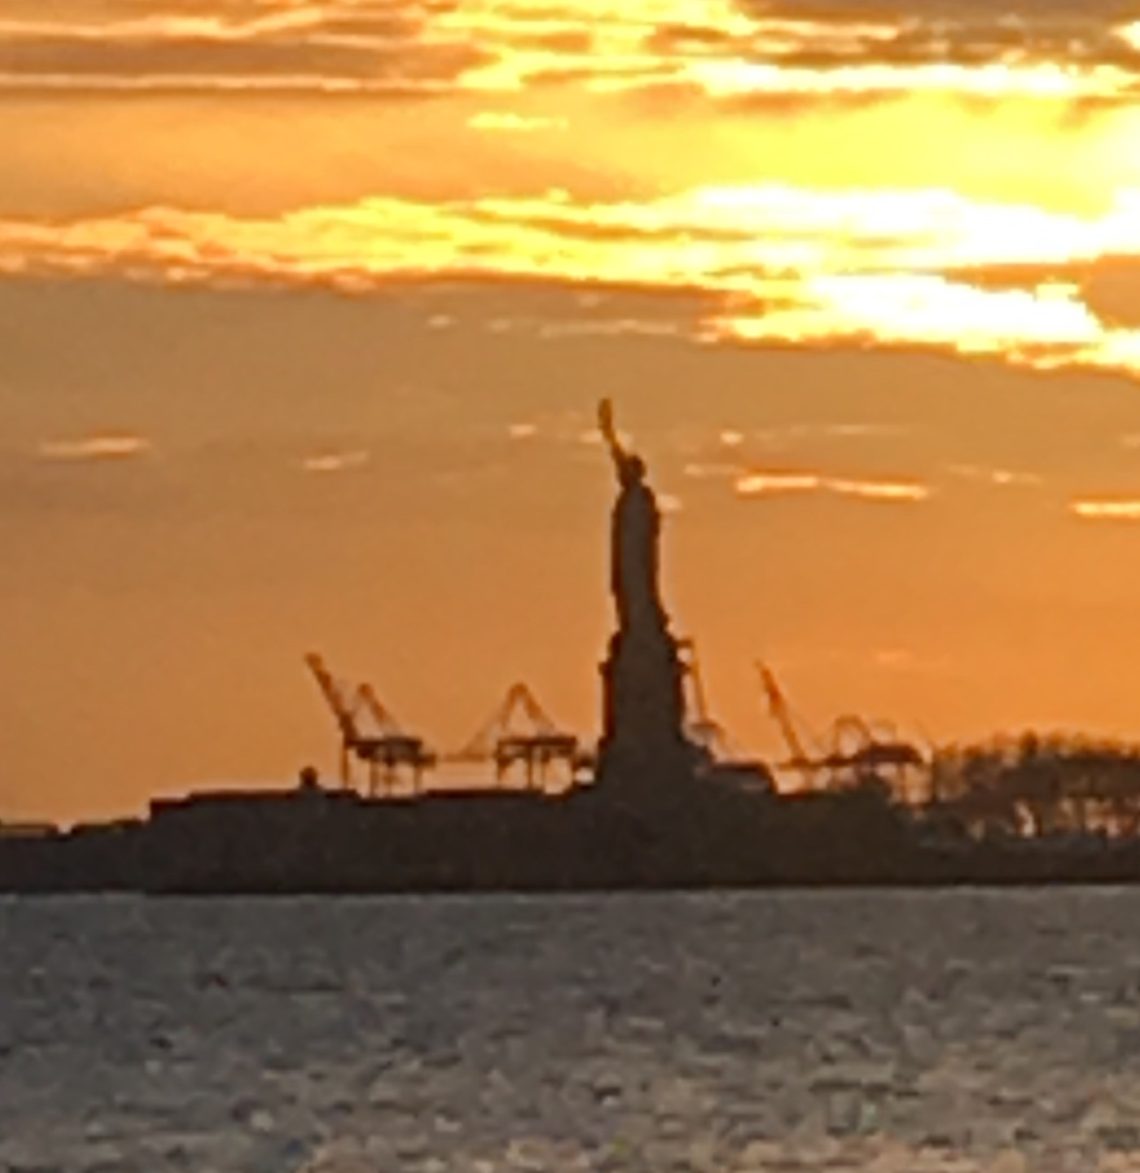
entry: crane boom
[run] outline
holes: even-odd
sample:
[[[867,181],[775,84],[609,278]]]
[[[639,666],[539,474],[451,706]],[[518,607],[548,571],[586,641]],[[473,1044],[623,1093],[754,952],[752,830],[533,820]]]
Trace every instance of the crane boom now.
[[[328,670],[322,658],[317,653],[309,653],[304,659],[314,677],[322,694],[333,713],[343,737],[349,741],[356,740],[356,729],[353,709],[347,704],[336,681]]]
[[[448,760],[459,762],[494,761],[497,776],[502,779],[514,764],[521,764],[525,771],[528,788],[545,781],[547,767],[555,763],[565,764],[572,782],[576,772],[588,764],[586,755],[581,753],[576,735],[561,731],[525,683],[515,683],[508,691],[491,716],[459,751],[448,756]],[[520,731],[518,717],[524,717],[529,728]]]
[[[351,753],[360,742],[355,720],[354,709],[346,702],[340,686],[329,671],[321,656],[315,653],[305,655],[305,661],[334,717],[340,734],[340,774],[342,786],[348,788],[351,784]]]
[[[776,723],[787,745],[792,763],[799,765],[808,762],[809,758],[800,739],[791,716],[786,700],[772,671],[763,662],[756,662],[768,704],[769,714]]]
[[[418,790],[422,772],[436,763],[436,756],[425,744],[422,738],[405,732],[368,683],[359,684],[350,690],[330,673],[322,658],[317,653],[310,653],[304,658],[336,720],[340,735],[340,770],[342,786],[352,787],[352,757],[367,764],[369,772],[369,796],[375,797],[382,776],[391,792],[395,785],[399,767],[411,768],[414,787]],[[362,714],[369,719],[363,731],[357,717]]]
[[[501,702],[490,716],[457,754],[451,756],[456,760],[482,760],[493,756],[497,743],[511,736],[512,717],[520,709],[532,727],[534,735],[541,737],[553,737],[558,735],[558,728],[539,703],[527,685],[520,682],[512,685]]]
[[[503,731],[509,728],[512,713],[517,708],[521,708],[534,727],[535,731],[541,735],[552,735],[556,733],[556,726],[537,700],[528,686],[520,682],[511,687],[501,712]]]
[[[365,683],[359,686],[357,693],[357,697],[371,715],[377,726],[380,733],[385,736],[399,736],[403,732],[395,718],[379,699],[370,684]]]

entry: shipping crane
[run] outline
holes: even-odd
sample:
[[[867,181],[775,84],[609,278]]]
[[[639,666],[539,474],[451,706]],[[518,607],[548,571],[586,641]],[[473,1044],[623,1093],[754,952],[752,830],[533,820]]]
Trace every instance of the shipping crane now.
[[[686,736],[697,752],[696,771],[700,776],[729,783],[738,788],[756,792],[773,792],[775,785],[770,769],[765,763],[750,756],[734,745],[725,727],[711,715],[695,642],[691,637],[677,640],[687,688],[685,711],[692,714],[685,722],[684,729]]]
[[[926,770],[927,761],[915,746],[898,738],[893,729],[881,730],[872,729],[861,717],[845,714],[832,724],[831,751],[825,760],[833,772],[836,788],[857,786],[881,777],[892,783],[895,791],[906,795],[912,771]]]
[[[305,662],[314,677],[323,696],[334,716],[340,736],[339,771],[342,787],[347,789],[352,786],[351,767],[352,755],[359,740],[355,720],[355,695],[351,702],[346,699],[344,688],[329,672],[321,656],[315,653],[308,653],[305,658]]]
[[[592,758],[580,749],[578,737],[559,729],[543,709],[527,685],[517,682],[508,691],[504,699],[491,716],[461,750],[449,759],[455,761],[494,761],[497,780],[503,781],[514,766],[522,765],[528,790],[546,783],[549,768],[558,762],[565,766],[571,782],[583,771],[592,765]],[[525,730],[518,727],[519,717],[527,724]]]
[[[382,766],[384,783],[389,793],[394,790],[400,765],[408,767],[411,772],[413,791],[421,790],[423,772],[436,764],[436,755],[427,748],[423,738],[406,733],[376,695],[371,685],[366,683],[359,686],[358,696],[375,726],[378,736],[367,735],[361,742],[368,747],[366,756],[370,766],[370,792],[375,794]]]
[[[842,715],[831,724],[828,751],[809,755],[798,733],[787,701],[772,671],[763,662],[757,662],[771,717],[776,723],[789,750],[789,758],[783,765],[799,773],[806,789],[845,790],[883,780],[891,784],[893,792],[906,794],[913,770],[924,770],[927,766],[926,758],[912,745],[898,738],[892,729],[884,733],[874,729],[858,715]]]
[[[310,652],[305,660],[334,716],[340,735],[340,771],[342,786],[349,789],[353,784],[351,764],[354,757],[368,765],[368,794],[373,797],[378,793],[382,778],[389,792],[394,790],[400,767],[410,767],[414,788],[419,790],[424,770],[435,764],[435,755],[428,750],[423,739],[405,732],[381,702],[370,685],[362,684],[351,690],[333,676],[319,655]],[[366,731],[362,729],[362,711],[370,726]]]
[[[709,710],[705,688],[694,639],[684,638],[677,641],[683,669],[686,688],[684,730],[687,737],[710,761],[723,751],[725,736],[724,727],[712,717]]]
[[[758,661],[756,665],[759,672],[768,707],[769,716],[774,720],[788,749],[789,757],[784,765],[800,774],[805,786],[813,786],[818,765],[816,760],[806,752],[785,696],[774,674],[765,663]]]

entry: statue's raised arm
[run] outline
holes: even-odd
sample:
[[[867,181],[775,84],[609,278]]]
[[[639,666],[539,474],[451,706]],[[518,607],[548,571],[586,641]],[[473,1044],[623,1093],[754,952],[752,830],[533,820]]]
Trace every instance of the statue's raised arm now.
[[[607,444],[619,475],[628,459],[628,455],[621,445],[614,422],[612,402],[608,398],[600,401],[598,407],[598,420],[601,433]]]

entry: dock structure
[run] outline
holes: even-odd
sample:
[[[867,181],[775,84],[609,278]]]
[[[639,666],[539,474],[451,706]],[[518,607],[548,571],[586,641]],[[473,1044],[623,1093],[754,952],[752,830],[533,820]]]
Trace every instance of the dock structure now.
[[[404,731],[391,713],[381,702],[370,684],[348,685],[334,677],[319,654],[309,653],[305,661],[334,717],[340,736],[340,778],[343,789],[354,789],[352,765],[354,759],[366,763],[368,796],[375,797],[383,790],[390,795],[397,791],[402,771],[407,773],[413,793],[421,791],[424,772],[436,764],[437,757],[428,747],[424,738]]]

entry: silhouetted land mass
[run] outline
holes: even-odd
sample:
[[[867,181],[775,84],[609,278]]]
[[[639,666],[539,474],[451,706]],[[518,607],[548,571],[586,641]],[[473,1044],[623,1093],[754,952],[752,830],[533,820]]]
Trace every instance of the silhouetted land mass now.
[[[999,771],[989,791],[992,808],[974,791],[965,807],[958,798],[914,808],[894,804],[885,785],[785,796],[744,791],[708,779],[651,812],[635,810],[597,786],[555,797],[519,792],[445,794],[381,800],[309,787],[277,792],[219,792],[154,802],[147,820],[78,828],[68,833],[0,837],[0,890],[257,893],[503,890],[520,891],[729,886],[1117,883],[1140,881],[1140,839],[1114,829],[1009,826],[1009,774]],[[1133,797],[1128,818],[1140,807],[1140,753],[1121,748]],[[1094,776],[1118,755],[1093,759]],[[961,752],[972,760],[993,760],[981,749]],[[1080,770],[1073,765],[1073,788],[1081,790]]]
[[[723,763],[692,736],[683,698],[687,664],[662,601],[658,574],[660,515],[643,462],[620,444],[608,402],[598,417],[614,463],[619,488],[611,525],[611,583],[616,620],[602,675],[602,732],[593,779],[560,795],[515,791],[415,792],[402,797],[366,798],[349,789],[325,790],[307,770],[296,790],[204,793],[151,803],[148,819],[54,831],[0,829],[0,892],[108,891],[242,893],[571,890],[725,886],[1116,883],[1140,881],[1140,748],[1074,737],[1026,735],[942,750],[928,763],[916,798],[911,760],[866,745],[856,754],[827,759],[822,789],[780,794],[763,763]],[[415,739],[413,758],[417,771],[429,758]]]

